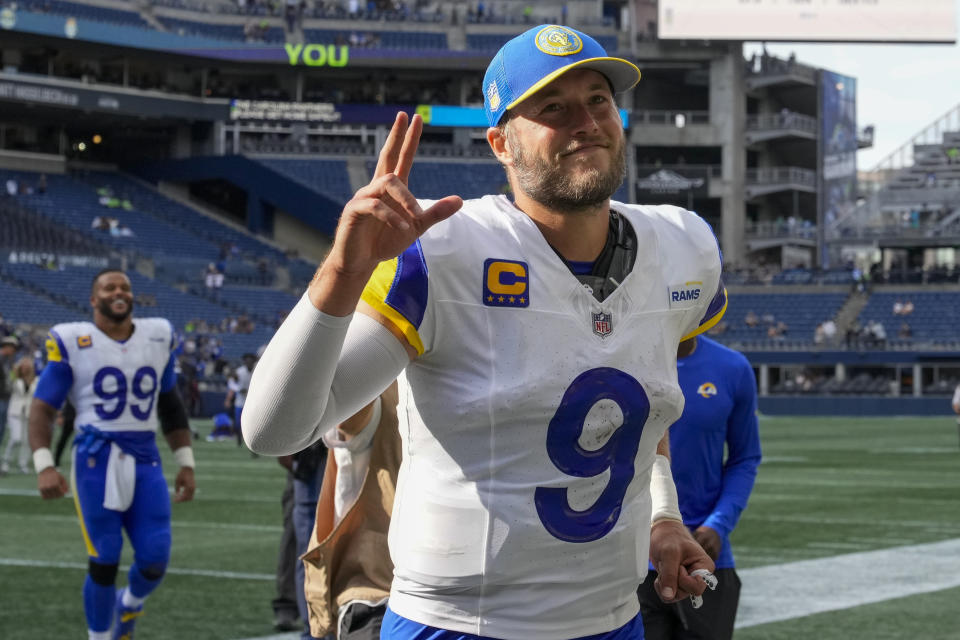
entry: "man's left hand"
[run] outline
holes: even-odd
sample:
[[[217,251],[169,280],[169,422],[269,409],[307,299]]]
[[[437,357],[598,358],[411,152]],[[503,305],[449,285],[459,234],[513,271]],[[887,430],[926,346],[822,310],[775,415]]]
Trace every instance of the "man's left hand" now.
[[[694,571],[702,569],[712,573],[716,569],[713,561],[691,535],[683,523],[672,520],[660,520],[651,527],[650,558],[658,576],[653,586],[664,603],[677,602],[693,595],[701,596],[707,588],[707,584],[702,577],[690,575]]]
[[[193,467],[181,467],[175,479],[175,491],[173,501],[176,503],[189,501],[193,499],[194,494],[196,487]]]
[[[694,538],[713,561],[716,561],[722,548],[722,540],[717,531],[710,527],[706,526],[700,526],[693,533]]]

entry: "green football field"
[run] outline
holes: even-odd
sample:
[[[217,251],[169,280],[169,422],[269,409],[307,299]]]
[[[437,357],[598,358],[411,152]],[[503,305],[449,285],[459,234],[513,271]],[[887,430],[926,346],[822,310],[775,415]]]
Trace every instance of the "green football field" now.
[[[945,418],[761,418],[761,431],[765,460],[749,507],[732,539],[745,588],[736,638],[745,640],[954,639],[959,638],[956,603],[960,594],[960,484],[960,450],[956,423]],[[285,474],[273,458],[254,458],[233,443],[196,442],[198,494],[192,503],[174,505],[174,547],[168,578],[150,599],[137,638],[238,639],[273,635],[270,602],[274,595],[274,567],[281,526],[280,499]],[[12,475],[0,478],[0,583],[3,605],[0,609],[0,639],[86,638],[80,594],[86,558],[71,499],[45,503],[35,495],[34,477]],[[208,422],[196,423],[203,435],[210,431]],[[131,556],[127,548],[123,563],[128,566]],[[124,570],[117,583],[127,582]]]

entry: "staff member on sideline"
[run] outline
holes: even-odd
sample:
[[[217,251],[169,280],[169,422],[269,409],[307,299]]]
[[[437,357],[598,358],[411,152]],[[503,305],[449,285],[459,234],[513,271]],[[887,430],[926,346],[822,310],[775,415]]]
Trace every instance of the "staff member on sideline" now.
[[[753,371],[745,356],[700,335],[682,342],[678,350],[678,378],[686,401],[682,416],[669,428],[671,463],[684,522],[716,564],[719,587],[704,601],[702,608],[694,609],[689,601],[666,604],[655,594],[650,577],[638,589],[646,640],[727,640],[732,637],[740,590],[740,581],[736,573],[729,537],[736,525],[752,490],[761,458],[757,413],[757,389]],[[725,444],[729,452],[724,460]]]

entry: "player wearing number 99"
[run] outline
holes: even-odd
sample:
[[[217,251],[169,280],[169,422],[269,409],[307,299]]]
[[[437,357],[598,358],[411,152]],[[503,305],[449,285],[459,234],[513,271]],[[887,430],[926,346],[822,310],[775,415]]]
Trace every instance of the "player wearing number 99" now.
[[[160,584],[168,562],[171,544],[171,504],[155,439],[158,419],[180,469],[176,477],[174,502],[191,500],[195,489],[194,466],[187,415],[176,389],[173,370],[175,338],[171,324],[163,318],[132,318],[133,300],[130,281],[124,272],[111,269],[100,272],[93,280],[90,302],[93,309],[93,322],[60,323],[51,329],[46,344],[48,360],[32,402],[29,420],[30,438],[41,496],[46,499],[63,497],[69,485],[53,464],[49,449],[52,427],[57,410],[67,398],[76,409],[77,432],[73,447],[72,480],[74,500],[89,558],[88,573],[82,590],[89,639],[130,638],[147,596]],[[134,561],[128,573],[128,586],[117,595],[115,585],[124,528],[134,548]]]
[[[625,135],[612,93],[634,87],[640,72],[628,61],[611,57],[588,35],[559,25],[540,25],[508,42],[492,60],[483,85],[490,148],[505,168],[516,200],[494,195],[464,202],[457,196],[419,202],[406,186],[423,123],[400,113],[382,151],[373,180],[345,205],[332,249],[305,294],[270,343],[254,373],[242,420],[243,433],[252,450],[274,455],[300,450],[374,399],[399,375],[399,425],[403,454],[389,535],[394,578],[380,638],[450,640],[483,638],[553,640],[576,638],[635,640],[644,637],[635,590],[651,558],[659,571],[658,591],[667,601],[703,593],[706,583],[692,572],[713,570],[713,563],[682,525],[666,457],[656,455],[668,426],[680,415],[684,402],[677,380],[676,351],[681,338],[706,330],[722,316],[725,304],[718,247],[710,227],[696,215],[675,207],[637,206],[610,201],[625,175]]]

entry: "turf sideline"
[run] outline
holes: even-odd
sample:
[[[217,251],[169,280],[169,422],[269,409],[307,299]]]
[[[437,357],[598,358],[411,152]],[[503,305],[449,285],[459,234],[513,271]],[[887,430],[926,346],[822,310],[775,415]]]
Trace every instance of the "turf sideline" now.
[[[206,577],[214,578],[265,581],[274,581],[276,578],[275,574],[265,574],[178,568],[168,566],[166,574]],[[72,562],[60,562],[27,560],[11,558],[0,558],[0,566],[42,568],[71,569],[87,571],[88,563]],[[119,571],[126,572],[129,566],[120,566]]]
[[[939,591],[960,586],[960,538],[934,543],[897,547],[875,551],[855,553],[810,560],[738,570],[743,585],[735,628],[743,628],[791,619],[914,595]]]

